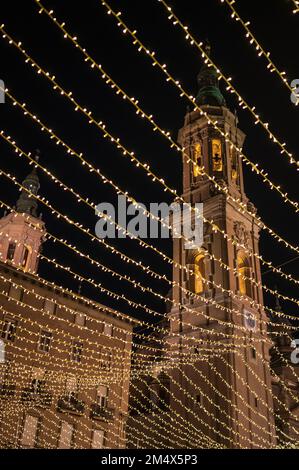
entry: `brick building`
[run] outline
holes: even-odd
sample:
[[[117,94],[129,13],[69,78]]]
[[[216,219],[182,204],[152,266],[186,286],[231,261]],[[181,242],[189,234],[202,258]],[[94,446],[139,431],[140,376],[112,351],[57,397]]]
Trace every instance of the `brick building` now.
[[[206,115],[195,109],[186,113],[183,126],[179,132],[178,141],[185,150],[182,166],[183,192],[181,196],[187,204],[203,203],[203,216],[212,223],[203,223],[204,240],[202,245],[186,248],[184,239],[173,240],[173,275],[172,306],[168,310],[168,333],[159,338],[164,342],[159,358],[152,362],[149,356],[147,374],[142,374],[132,383],[130,391],[129,446],[133,448],[146,445],[146,439],[152,447],[188,447],[269,448],[277,445],[277,394],[281,392],[281,384],[273,382],[270,353],[273,344],[268,329],[269,319],[263,306],[260,263],[258,258],[259,250],[259,225],[255,217],[256,210],[245,194],[242,161],[238,148],[242,149],[245,136],[238,126],[238,118],[228,108],[219,88],[216,70],[204,64],[198,76],[199,90],[196,100]],[[278,375],[286,379],[286,367],[276,361]],[[293,374],[291,386],[298,389],[298,381]],[[212,126],[208,119],[216,121],[221,133]],[[226,237],[218,230],[213,230],[213,223],[226,233]],[[291,417],[285,409],[282,418]],[[147,426],[147,437],[140,434]],[[297,413],[294,403],[289,398],[289,403]],[[235,147],[223,136],[228,135]],[[168,431],[161,434],[161,427]]]
[[[84,297],[70,292],[37,276],[38,256],[45,233],[44,223],[38,218],[36,201],[23,189],[16,205],[16,210],[0,219],[0,250],[1,254],[0,275],[0,447],[5,448],[103,448],[122,448],[126,447],[125,425],[128,409],[128,395],[133,327],[135,323],[131,318]],[[39,188],[38,174],[34,169],[23,182],[23,186],[36,194]]]

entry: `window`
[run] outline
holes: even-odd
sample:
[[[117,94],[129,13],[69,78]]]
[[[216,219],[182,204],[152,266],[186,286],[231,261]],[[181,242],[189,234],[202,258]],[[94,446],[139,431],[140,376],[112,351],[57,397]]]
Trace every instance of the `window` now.
[[[200,253],[195,257],[194,262],[194,292],[197,294],[201,294],[204,290],[204,282],[203,278],[205,275],[204,254]]]
[[[13,261],[16,247],[16,243],[9,243],[7,254],[7,261]]]
[[[0,368],[1,366],[1,365],[5,363],[5,344],[3,340],[0,340]]]
[[[74,432],[74,428],[73,424],[71,424],[65,421],[62,421],[61,424],[58,446],[59,449],[66,449],[71,448],[73,439]]]
[[[73,341],[72,345],[71,354],[71,360],[75,362],[80,363],[82,358],[83,344],[83,343],[77,341]]]
[[[9,296],[16,300],[21,300],[23,292],[23,289],[15,286],[12,284],[11,284],[9,292]]]
[[[231,162],[231,177],[234,182],[237,183],[238,175],[237,160],[236,156],[236,152],[234,149],[230,148]]]
[[[75,376],[70,375],[70,376],[67,377],[65,387],[65,391],[67,395],[72,396],[74,397],[77,393],[78,389],[78,385],[77,380]]]
[[[251,347],[251,355],[252,359],[256,359],[256,349],[253,347]]]
[[[106,386],[100,385],[99,385],[97,389],[97,403],[101,408],[105,408],[107,405],[108,389]]]
[[[38,418],[34,416],[28,415],[26,415],[25,418],[22,436],[21,440],[21,444],[22,446],[31,447],[31,448],[35,446],[37,434],[38,422]]]
[[[53,301],[49,299],[45,299],[43,309],[46,312],[50,314],[55,314],[56,310],[56,305]]]
[[[1,338],[5,339],[6,340],[14,342],[15,338],[17,323],[15,320],[8,318],[4,318],[3,326],[2,329],[1,334]]]
[[[48,331],[44,330],[42,330],[40,334],[39,342],[38,346],[38,350],[42,352],[49,352],[50,347],[52,338],[52,333]]]
[[[85,326],[86,321],[86,317],[83,313],[77,312],[75,315],[75,323],[81,326]]]
[[[91,448],[94,449],[102,449],[104,445],[104,431],[102,430],[94,429],[92,435]]]
[[[200,142],[197,142],[194,146],[194,155],[193,162],[197,164],[193,164],[193,173],[194,177],[200,176],[202,173],[202,168],[203,164],[202,159],[202,146]]]
[[[246,295],[251,297],[252,294],[251,289],[251,271],[250,262],[248,258],[244,252],[243,251],[239,251],[237,257],[237,266],[238,274],[239,286],[239,290],[242,295]]]
[[[258,400],[256,396],[254,399],[255,406],[257,409],[258,405]]]
[[[32,248],[30,246],[26,246],[25,244],[24,249],[22,261],[22,268],[23,266],[24,270],[28,270],[30,258],[30,256],[32,252]]]
[[[101,348],[99,348],[99,368],[105,368],[105,361],[103,356],[103,352]]]
[[[253,331],[257,330],[256,329],[257,321],[256,323],[255,313],[246,309],[244,309],[243,312],[244,324],[247,329]]]
[[[109,350],[106,354],[106,368],[107,370],[111,370],[112,364],[112,352]]]
[[[112,355],[110,349],[103,347],[99,352],[99,367],[102,369],[109,370],[111,369]]]
[[[105,335],[109,336],[113,336],[113,326],[110,324],[106,324],[105,322],[104,327],[104,331],[103,331]]]
[[[33,393],[34,392],[37,393],[39,393],[43,387],[45,383],[45,372],[43,369],[35,367],[32,367],[32,372],[31,377],[32,383],[31,381]]]
[[[219,139],[212,139],[212,161],[213,171],[216,172],[221,172],[223,168],[222,157],[222,149],[221,140]]]
[[[196,394],[195,399],[197,404],[200,405],[202,404],[202,395],[199,393],[200,394]]]

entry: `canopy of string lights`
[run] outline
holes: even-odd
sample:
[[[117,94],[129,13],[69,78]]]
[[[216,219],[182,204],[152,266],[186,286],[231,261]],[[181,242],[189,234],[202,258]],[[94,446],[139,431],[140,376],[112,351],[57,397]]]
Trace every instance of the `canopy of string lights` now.
[[[95,0],[83,3],[51,0],[30,0],[26,2],[9,2],[0,13],[0,52],[4,65],[0,79],[0,212],[0,448],[150,449],[283,449],[299,447],[299,398],[298,269],[299,249],[297,241],[299,148],[298,143],[299,76],[294,63],[295,46],[299,38],[297,0],[279,0],[269,8],[262,2],[242,2],[238,0],[215,0],[207,2]],[[162,208],[172,207],[166,216]]]

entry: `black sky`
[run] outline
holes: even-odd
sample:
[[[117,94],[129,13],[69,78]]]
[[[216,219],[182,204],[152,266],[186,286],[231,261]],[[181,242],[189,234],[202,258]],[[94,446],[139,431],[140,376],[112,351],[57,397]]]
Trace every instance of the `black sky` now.
[[[96,118],[105,122],[112,133],[120,138],[126,147],[132,150],[171,186],[181,192],[181,158],[158,133],[153,134],[150,124],[137,117],[131,105],[116,96],[97,74],[84,63],[82,56],[45,15],[38,15],[38,8],[34,0],[12,1],[1,6],[0,19],[8,31],[44,69],[53,74],[66,90],[72,90],[74,97],[94,113]],[[299,108],[292,105],[288,91],[277,77],[267,71],[265,62],[249,44],[240,25],[231,19],[228,9],[217,0],[184,1],[172,0],[170,5],[198,40],[210,39],[214,60],[226,75],[233,77],[233,83],[244,98],[259,111],[262,117],[299,160],[298,125]],[[81,1],[44,1],[45,6],[54,10],[59,20],[66,21],[66,27],[127,93],[139,100],[139,104],[176,138],[178,130],[182,125],[188,103],[150,62],[121,32],[98,0]],[[22,101],[72,147],[85,155],[86,159],[101,169],[103,173],[141,202],[172,201],[159,184],[150,182],[142,170],[136,168],[126,159],[79,113],[75,113],[69,102],[53,91],[49,83],[28,66],[19,52],[0,37],[1,77],[13,95]],[[189,46],[180,30],[168,22],[165,11],[157,0],[111,0],[111,6],[122,11],[122,17],[132,29],[136,29],[144,44],[155,51],[158,59],[167,64],[169,72],[192,94],[196,93],[196,77],[201,65],[201,58],[196,49]],[[115,193],[53,143],[30,119],[24,116],[8,102],[0,107],[1,128],[12,136],[24,151],[32,151],[38,147],[42,153],[40,163],[84,196],[97,203],[104,201],[115,202]],[[238,1],[236,6],[242,17],[251,21],[251,29],[266,50],[270,50],[272,59],[279,68],[286,71],[290,81],[299,77],[298,57],[299,15],[292,15],[292,2],[287,0]],[[247,134],[243,153],[268,172],[271,180],[287,191],[292,199],[298,199],[297,173],[260,127],[254,125],[249,112],[240,110],[233,96],[225,95],[229,108],[237,110],[241,129]],[[261,179],[245,169],[245,189],[264,222],[296,246],[298,229],[295,212],[262,183]],[[165,295],[168,290],[167,285],[152,279],[108,252],[50,214],[46,208],[40,207],[49,232],[73,242],[83,251],[120,272],[128,274]],[[109,289],[164,312],[163,304],[83,262],[67,250],[48,242],[44,245],[44,253],[71,266],[73,270],[95,279]],[[44,175],[40,173],[41,187],[40,194],[46,196],[56,208],[94,231],[95,215],[59,188]],[[136,242],[125,240],[110,241],[121,250],[171,278],[171,267],[150,251],[140,248]],[[0,139],[0,167],[18,176],[20,182],[29,171],[27,160],[16,156],[9,146]],[[292,259],[296,254],[273,241],[265,232],[261,234],[261,252],[264,258],[278,265]],[[142,318],[146,315],[129,307],[125,302],[116,302],[87,285],[83,285],[83,294]],[[40,275],[76,290],[79,284],[73,278],[41,262]],[[262,280],[270,287],[278,286],[280,291],[288,295],[296,296],[293,285],[268,272]],[[18,195],[16,188],[1,177],[0,197],[12,206]],[[148,241],[172,256],[171,241]],[[298,278],[298,261],[285,265],[285,271]],[[293,305],[283,304],[284,312],[295,313]],[[273,298],[266,296],[266,302],[273,307]]]

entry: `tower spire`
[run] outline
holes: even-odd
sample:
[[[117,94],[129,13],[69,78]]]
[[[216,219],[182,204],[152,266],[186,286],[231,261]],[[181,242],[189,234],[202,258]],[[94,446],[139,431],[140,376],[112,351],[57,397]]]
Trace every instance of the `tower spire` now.
[[[37,172],[36,166],[34,166],[33,170],[29,173],[23,181],[22,186],[28,190],[22,189],[21,193],[17,201],[16,206],[16,211],[22,213],[26,213],[35,217],[37,217],[37,211],[38,205],[36,199],[32,197],[28,191],[36,195],[40,187],[39,178]],[[37,149],[35,153],[35,161],[38,162],[40,154],[40,151]]]
[[[196,99],[196,103],[200,105],[226,106],[225,100],[219,88],[217,72],[214,67],[210,66],[206,63],[204,63],[201,68],[197,78],[199,89]],[[209,41],[206,41],[204,48],[206,53],[208,57],[210,57],[211,51],[211,47]]]
[[[35,150],[35,160],[34,167],[27,177],[23,180],[22,184],[23,188],[17,201],[15,210],[0,219],[0,261],[22,268],[25,272],[36,273],[39,259],[38,256],[41,250],[41,246],[44,239],[45,231],[44,223],[41,219],[37,217],[37,211],[38,205],[36,199],[32,196],[37,194],[40,186],[39,179],[37,173],[37,162],[39,158],[39,150]]]

